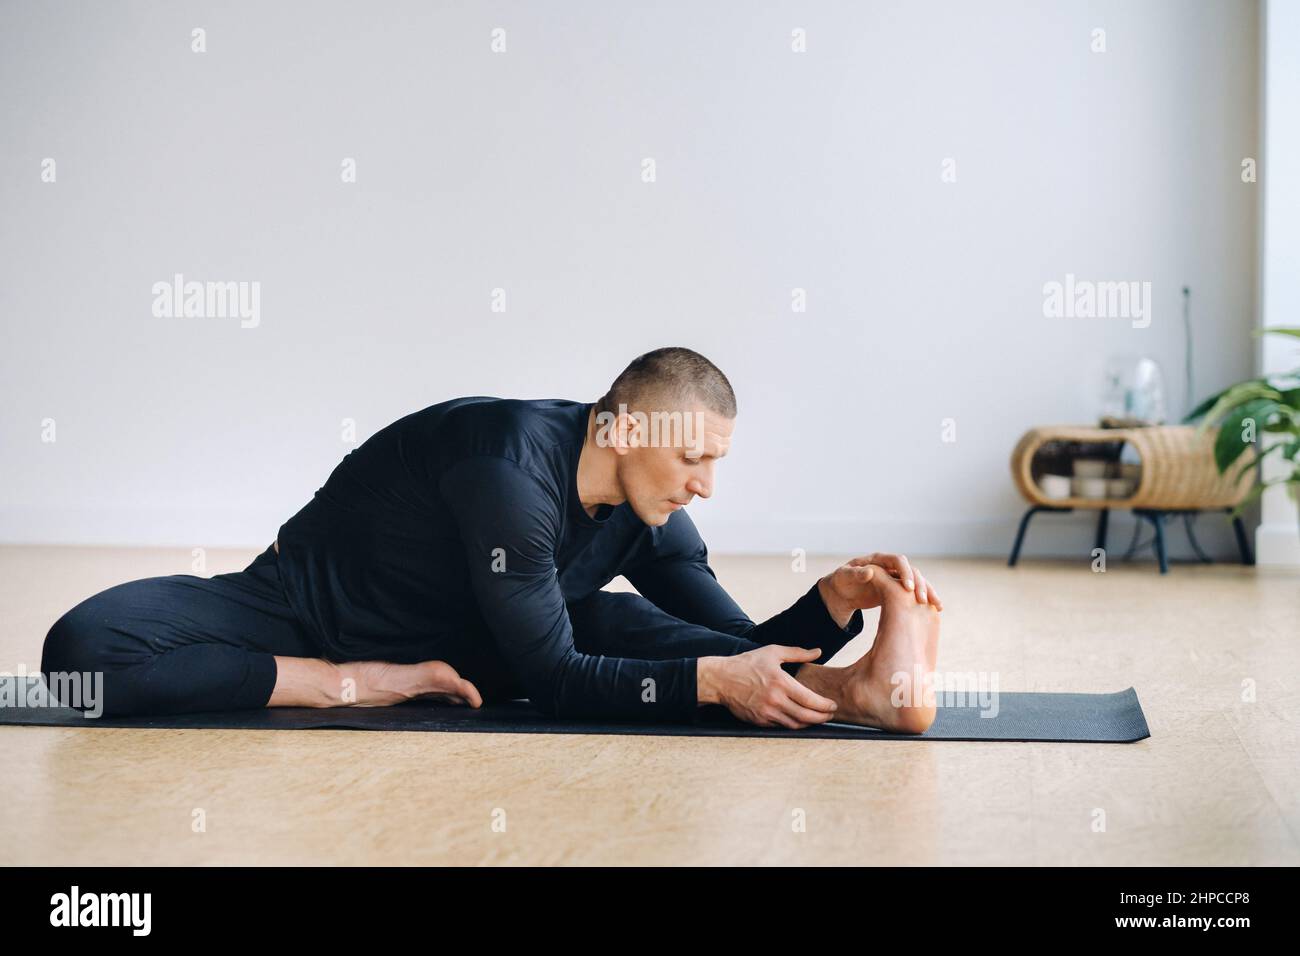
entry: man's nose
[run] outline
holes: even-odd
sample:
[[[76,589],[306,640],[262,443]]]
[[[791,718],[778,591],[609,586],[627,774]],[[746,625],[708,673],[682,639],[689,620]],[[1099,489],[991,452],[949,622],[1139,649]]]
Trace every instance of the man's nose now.
[[[687,486],[687,490],[695,495],[706,499],[712,496],[713,478],[711,467],[707,477],[702,477],[698,476],[691,479]]]

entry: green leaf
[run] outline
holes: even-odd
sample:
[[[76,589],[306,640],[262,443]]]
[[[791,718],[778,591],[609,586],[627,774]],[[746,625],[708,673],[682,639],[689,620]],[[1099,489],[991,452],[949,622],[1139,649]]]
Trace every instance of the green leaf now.
[[[1276,442],[1263,452],[1254,456],[1252,460],[1242,466],[1238,471],[1233,481],[1234,485],[1239,484],[1242,479],[1252,471],[1261,467],[1267,456],[1275,452],[1282,450],[1286,447],[1286,443],[1282,442]],[[1289,457],[1285,455],[1282,457]]]
[[[1235,507],[1231,513],[1231,517],[1240,517],[1248,505],[1262,494],[1266,486],[1263,484],[1258,484],[1253,487],[1245,498]]]
[[[1206,412],[1229,390],[1225,388],[1206,399],[1184,417],[1183,422],[1185,424],[1189,423]],[[1264,382],[1261,379],[1255,381]]]
[[[1246,451],[1247,447],[1252,443],[1243,439],[1244,424],[1248,419],[1255,422],[1255,434],[1258,435],[1261,426],[1271,418],[1278,406],[1275,400],[1264,398],[1259,398],[1247,402],[1232,409],[1225,418],[1217,436],[1214,449],[1216,464],[1221,475]]]
[[[1234,408],[1256,399],[1269,399],[1277,403],[1281,398],[1281,393],[1260,380],[1256,379],[1234,385],[1225,391],[1206,415],[1205,420],[1198,428],[1198,433],[1204,433],[1212,424]]]
[[[1294,421],[1286,420],[1279,420],[1278,422],[1272,423],[1265,426],[1260,430],[1267,433],[1290,434],[1297,434],[1297,429],[1300,428]]]
[[[1281,484],[1288,484],[1288,494],[1294,492],[1297,482],[1300,482],[1300,470],[1297,470],[1294,475],[1289,478],[1282,478],[1260,483],[1253,487],[1248,495],[1231,512],[1232,517],[1239,517],[1246,507],[1263,493],[1269,487]]]
[[[1262,430],[1271,432],[1300,434],[1300,410],[1296,410],[1285,404],[1275,403],[1273,413],[1276,417],[1271,419]]]
[[[1184,417],[1183,423],[1188,423],[1204,414],[1218,402],[1234,390],[1241,389],[1251,386],[1261,386],[1277,390],[1278,386],[1267,378],[1262,377],[1245,380],[1230,386],[1212,395],[1203,401]]]

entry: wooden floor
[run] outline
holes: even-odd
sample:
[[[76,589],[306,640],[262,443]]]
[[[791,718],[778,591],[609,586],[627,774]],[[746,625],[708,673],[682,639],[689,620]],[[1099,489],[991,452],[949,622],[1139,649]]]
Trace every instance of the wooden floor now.
[[[1136,686],[1153,736],[1131,745],[681,738],[315,731],[167,731],[0,727],[0,864],[1069,864],[1300,864],[1300,579],[1295,572],[1178,565],[1163,579],[1148,562],[1093,573],[1085,561],[1028,563],[1013,571],[996,561],[917,560],[945,599],[939,670],[996,672],[1000,690],[1111,692]],[[59,613],[95,591],[132,578],[191,571],[189,551],[0,547],[0,670],[37,669],[43,636]],[[713,558],[718,577],[756,621],[786,606],[837,559],[810,560],[808,573],[793,573],[784,558]],[[241,569],[256,552],[208,552],[208,574]],[[863,635],[835,663],[862,654],[874,633],[874,612]]]

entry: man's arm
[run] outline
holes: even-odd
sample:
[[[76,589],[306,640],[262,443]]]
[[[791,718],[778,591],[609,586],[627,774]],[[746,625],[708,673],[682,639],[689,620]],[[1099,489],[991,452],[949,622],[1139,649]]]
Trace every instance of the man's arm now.
[[[563,503],[540,481],[511,460],[486,456],[465,459],[445,471],[439,488],[456,513],[475,598],[493,637],[535,706],[555,717],[606,717],[639,720],[691,721],[697,717],[697,658],[653,661],[579,654],[574,645],[572,628],[553,558],[562,526]],[[720,634],[717,655],[735,654],[735,642]]]
[[[677,510],[662,527],[652,528],[644,546],[621,571],[643,596],[668,613],[683,620],[763,645],[775,644],[821,649],[824,664],[864,628],[862,611],[837,604],[834,593],[818,581],[790,607],[756,625],[721,586],[707,560],[707,547],[685,510]],[[783,665],[790,674],[798,671],[799,663]]]

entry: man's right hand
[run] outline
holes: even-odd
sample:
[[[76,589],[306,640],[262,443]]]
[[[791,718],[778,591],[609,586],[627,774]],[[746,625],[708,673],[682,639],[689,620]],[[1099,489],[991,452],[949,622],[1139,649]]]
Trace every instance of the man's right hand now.
[[[704,657],[697,659],[698,697],[700,703],[720,703],[739,719],[761,726],[782,726],[792,729],[800,729],[832,719],[837,706],[835,702],[809,689],[781,668],[782,663],[793,661],[812,662],[821,656],[821,650],[777,645],[771,645],[730,657]]]

